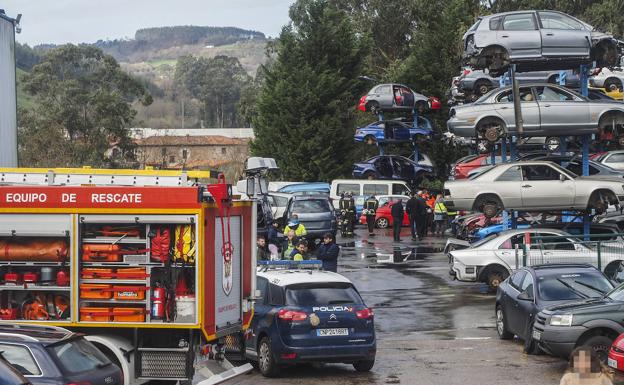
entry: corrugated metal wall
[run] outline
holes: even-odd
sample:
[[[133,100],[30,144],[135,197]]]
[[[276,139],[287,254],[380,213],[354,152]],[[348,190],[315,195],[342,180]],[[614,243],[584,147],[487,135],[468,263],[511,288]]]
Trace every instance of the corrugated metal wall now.
[[[14,53],[15,45],[15,35],[13,22],[0,17],[0,167],[17,167],[17,128],[16,105],[15,57]]]

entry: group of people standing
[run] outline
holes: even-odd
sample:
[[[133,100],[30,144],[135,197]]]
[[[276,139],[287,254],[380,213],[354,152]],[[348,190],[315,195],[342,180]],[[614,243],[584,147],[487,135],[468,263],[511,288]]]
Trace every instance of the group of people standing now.
[[[400,242],[400,233],[405,213],[407,213],[412,240],[415,241],[423,238],[430,232],[434,235],[442,236],[446,230],[449,220],[453,221],[457,213],[452,211],[449,211],[444,202],[443,196],[439,194],[435,197],[426,190],[422,190],[417,192],[414,192],[403,208],[403,205],[398,202],[392,205],[391,211],[393,219],[393,231],[394,241]]]
[[[315,251],[311,251],[311,246],[306,238],[307,231],[304,225],[300,223],[297,215],[295,213],[283,230],[283,240],[280,241],[279,232],[279,222],[274,221],[272,226],[269,230],[266,238],[262,235],[257,235],[257,260],[287,260],[300,261],[312,259],[321,260],[324,268],[322,269],[337,272],[337,259],[340,252],[340,248],[336,243],[332,233],[325,233],[321,243]]]

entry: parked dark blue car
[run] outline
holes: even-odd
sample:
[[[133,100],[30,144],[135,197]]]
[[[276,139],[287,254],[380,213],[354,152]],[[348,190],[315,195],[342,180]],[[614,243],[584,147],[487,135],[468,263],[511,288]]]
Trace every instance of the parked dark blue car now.
[[[353,164],[353,178],[380,179],[403,180],[418,184],[423,177],[433,173],[433,169],[431,166],[421,165],[405,157],[396,155],[383,155],[373,157],[362,162]]]
[[[336,273],[318,270],[269,269],[258,271],[257,280],[257,288],[260,292],[260,297],[255,303],[254,314],[251,325],[251,336],[245,340],[245,352],[248,359],[257,362],[260,372],[265,376],[270,377],[278,375],[280,366],[317,362],[327,362],[352,364],[357,371],[370,371],[374,365],[376,352],[376,343],[373,310],[367,307],[351,282],[345,277]]]
[[[355,142],[363,142],[370,144],[398,142],[406,142],[412,140],[417,140],[419,136],[427,136],[433,134],[433,127],[429,119],[419,116],[415,127],[412,121],[398,120],[377,121],[368,125],[357,129],[354,138]]]

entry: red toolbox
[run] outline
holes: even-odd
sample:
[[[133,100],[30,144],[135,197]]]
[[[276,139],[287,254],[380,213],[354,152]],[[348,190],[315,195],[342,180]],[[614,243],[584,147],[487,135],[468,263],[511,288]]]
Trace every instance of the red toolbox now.
[[[81,274],[81,279],[111,279],[114,269],[108,268],[83,268]]]
[[[112,299],[112,285],[104,284],[80,284],[80,299]]]
[[[120,262],[122,253],[120,245],[106,244],[82,244],[82,260],[86,262]]]
[[[145,318],[146,310],[145,308],[113,308],[113,322],[145,322]]]
[[[80,310],[80,321],[99,322],[110,322],[112,317],[112,309],[105,307],[81,307]]]

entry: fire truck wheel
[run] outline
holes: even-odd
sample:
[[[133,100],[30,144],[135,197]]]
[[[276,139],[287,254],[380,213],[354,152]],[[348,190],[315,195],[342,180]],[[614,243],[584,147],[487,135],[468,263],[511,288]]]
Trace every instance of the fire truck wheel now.
[[[275,360],[274,355],[272,351],[270,339],[269,337],[264,337],[261,341],[258,347],[258,366],[260,371],[263,376],[268,377],[276,377],[278,369]]]

